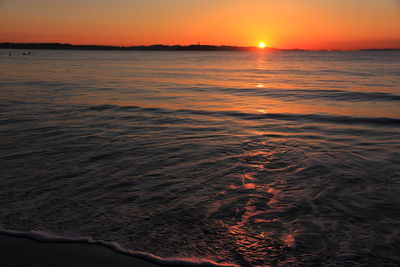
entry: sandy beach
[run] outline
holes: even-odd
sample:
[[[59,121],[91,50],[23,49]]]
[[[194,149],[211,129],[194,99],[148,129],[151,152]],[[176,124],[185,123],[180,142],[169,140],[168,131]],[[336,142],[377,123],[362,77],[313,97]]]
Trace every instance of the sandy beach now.
[[[160,265],[153,264],[141,259],[117,253],[110,249],[97,245],[77,243],[47,243],[35,241],[21,237],[15,237],[0,235],[0,266],[5,267],[17,267],[22,266],[26,267],[35,266],[39,266],[44,267],[49,266],[69,267],[112,266],[125,267],[132,266],[155,267]]]

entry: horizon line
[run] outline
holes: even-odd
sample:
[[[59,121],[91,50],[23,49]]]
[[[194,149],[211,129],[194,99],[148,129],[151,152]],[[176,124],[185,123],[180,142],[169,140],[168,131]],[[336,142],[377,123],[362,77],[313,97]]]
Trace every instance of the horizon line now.
[[[61,42],[0,42],[0,49],[48,49],[69,50],[73,49],[78,50],[139,50],[162,51],[229,51],[250,51],[254,50],[259,51],[333,51],[372,51],[381,50],[385,51],[396,50],[400,50],[400,47],[396,48],[370,48],[344,49],[312,49],[292,48],[286,49],[271,47],[267,47],[261,48],[257,46],[246,46],[224,45],[217,45],[199,44],[201,43],[186,45],[175,44],[173,45],[158,44],[144,45],[133,45],[129,46],[121,45],[87,44],[59,43]]]

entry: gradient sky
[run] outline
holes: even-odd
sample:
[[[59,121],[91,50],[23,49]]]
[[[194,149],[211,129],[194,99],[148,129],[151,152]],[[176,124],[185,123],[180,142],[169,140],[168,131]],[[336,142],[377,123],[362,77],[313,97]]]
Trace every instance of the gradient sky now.
[[[400,47],[400,0],[0,0],[0,42],[57,42],[79,44],[104,44],[109,45],[190,44],[199,42],[203,44],[254,46],[263,41],[269,46],[283,48],[328,49],[387,48]]]

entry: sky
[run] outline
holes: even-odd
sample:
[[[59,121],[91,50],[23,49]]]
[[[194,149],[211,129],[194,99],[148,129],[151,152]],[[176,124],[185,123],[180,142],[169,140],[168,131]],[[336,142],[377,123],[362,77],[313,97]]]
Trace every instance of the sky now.
[[[119,45],[127,46],[136,45],[166,44],[171,45],[178,44],[185,45],[198,43],[216,45],[256,46],[261,42],[266,42],[267,46],[281,48],[322,49],[398,48],[400,47],[400,0],[0,0],[0,42],[54,42],[78,44]]]

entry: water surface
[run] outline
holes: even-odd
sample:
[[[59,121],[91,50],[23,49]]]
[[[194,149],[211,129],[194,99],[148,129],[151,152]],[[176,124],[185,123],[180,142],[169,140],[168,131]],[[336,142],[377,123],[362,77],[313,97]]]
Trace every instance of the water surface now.
[[[127,250],[140,251],[166,258],[200,259],[243,266],[364,265],[397,266],[400,262],[398,251],[400,244],[400,53],[395,51],[379,52],[190,52],[33,51],[33,56],[22,56],[22,50],[4,51],[0,52],[0,175],[0,227],[7,230],[26,232],[32,231],[71,238],[87,238],[115,243]]]

